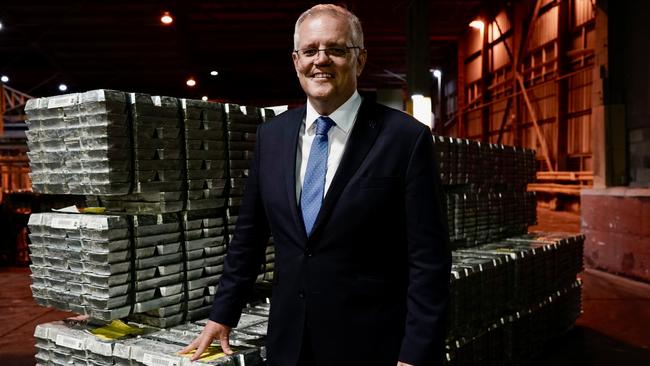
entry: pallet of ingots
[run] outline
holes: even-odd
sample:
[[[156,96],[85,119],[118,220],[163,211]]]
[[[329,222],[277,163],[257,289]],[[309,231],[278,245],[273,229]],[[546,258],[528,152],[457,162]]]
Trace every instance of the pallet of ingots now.
[[[456,185],[466,185],[470,183],[470,176],[471,172],[469,169],[468,164],[471,158],[468,154],[468,149],[471,142],[470,140],[460,139],[454,139],[454,143],[456,144],[456,155],[455,160],[457,165],[454,169],[455,175],[454,180]]]
[[[478,310],[474,322],[464,321],[465,324],[469,324],[482,326],[503,315],[508,308],[510,300],[507,286],[509,285],[509,265],[508,260],[501,256],[481,255],[459,251],[454,251],[452,254],[452,264],[455,270],[465,269],[470,274],[463,279],[464,280],[473,282],[464,287],[471,287],[469,299]]]
[[[32,288],[36,301],[44,305],[88,315],[98,319],[114,319],[124,317],[133,312],[140,312],[180,301],[182,296],[179,287],[182,283],[179,221],[175,217],[157,216],[133,216],[131,225],[125,216],[44,213],[31,215],[29,224],[32,256]]]
[[[42,365],[82,364],[105,365],[213,365],[252,366],[264,364],[259,346],[247,344],[231,337],[231,343],[235,354],[229,356],[224,354],[218,345],[211,346],[201,359],[191,363],[188,355],[178,355],[177,352],[199,335],[203,327],[190,323],[175,329],[158,329],[131,322],[127,324],[119,321],[114,321],[108,324],[97,322],[58,321],[38,325],[35,330],[37,364]]]
[[[478,306],[474,300],[478,295],[478,284],[479,274],[473,271],[473,269],[465,267],[457,267],[452,263],[450,282],[450,297],[448,323],[449,334],[453,337],[458,337],[464,334],[471,334],[471,324],[476,323],[480,315]]]
[[[114,365],[113,351],[117,343],[158,330],[146,326],[128,325],[116,320],[110,324],[100,323],[90,323],[69,319],[64,321],[56,321],[37,325],[34,332],[37,365],[50,365],[85,364],[90,360],[96,365]]]
[[[543,278],[543,269],[542,264],[544,258],[539,255],[537,250],[528,246],[510,242],[502,241],[501,242],[484,244],[473,248],[465,248],[457,251],[469,254],[482,254],[505,255],[509,256],[512,261],[510,274],[512,277],[511,283],[513,296],[512,303],[514,310],[534,301],[536,294],[540,293],[544,284],[535,281]]]
[[[496,319],[486,326],[475,329],[475,333],[449,338],[446,345],[447,352],[444,364],[457,366],[466,365],[486,365],[527,364],[536,357],[543,348],[545,342],[566,332],[573,326],[581,311],[581,285],[580,281],[574,281],[566,287],[559,289],[540,301],[517,310]]]
[[[447,193],[448,224],[450,229],[450,240],[452,244],[452,249],[466,247],[471,247],[479,244],[501,239],[513,235],[526,234],[528,226],[534,224],[535,216],[535,197],[533,192],[507,192],[503,193]]]
[[[26,107],[29,123],[28,142],[31,151],[30,160],[34,167],[32,175],[33,187],[38,192],[60,194],[119,195],[134,193],[170,192],[179,191],[182,183],[181,171],[179,122],[177,100],[173,98],[106,90],[96,90],[87,92],[31,100]]]
[[[264,364],[260,347],[241,341],[234,336],[230,338],[231,349],[235,351],[233,355],[226,355],[221,348],[217,341],[207,348],[200,359],[194,362],[189,359],[193,353],[179,356],[178,351],[194,340],[200,334],[202,327],[197,326],[193,330],[188,331],[190,327],[183,326],[186,330],[181,332],[173,329],[163,330],[148,334],[143,337],[128,340],[115,344],[113,355],[116,365],[142,365],[146,366],[155,365],[213,365],[236,366],[260,366]]]
[[[505,364],[504,355],[503,353],[506,346],[507,337],[506,333],[507,325],[506,319],[502,318],[480,329],[473,335],[459,337],[446,344],[446,354],[443,364],[451,366],[492,365],[501,365]]]
[[[274,113],[269,109],[260,109],[253,107],[241,107],[235,104],[227,104],[225,108],[226,112],[226,122],[228,138],[229,175],[230,181],[228,203],[228,223],[229,243],[235,230],[236,224],[241,206],[250,165],[254,155],[257,127],[264,121],[273,117]],[[267,253],[263,271],[273,271],[273,253]],[[272,278],[272,274],[261,274],[259,278]]]
[[[185,321],[198,319],[206,317],[209,313],[218,281],[223,271],[223,265],[226,253],[226,239],[225,208],[185,211],[180,214],[182,228],[181,237],[183,252],[184,276],[182,289],[183,293],[183,301],[147,311],[143,313],[133,314],[129,318],[135,321],[159,327],[165,328],[179,324]]]
[[[513,268],[511,274],[513,278],[511,287],[515,296],[512,301],[515,309],[537,301],[560,288],[573,281],[582,267],[582,247],[584,240],[584,236],[580,234],[552,233],[532,233],[506,239],[499,242],[486,244],[473,248],[459,250],[457,253],[488,255],[509,256],[513,262]]]
[[[453,138],[449,137],[433,135],[433,138],[437,163],[438,163],[439,171],[441,182],[444,186],[452,185],[456,184],[455,177],[455,171],[457,163],[456,159],[457,155],[456,149],[457,145],[453,143]]]
[[[559,289],[544,299],[509,316],[506,331],[506,338],[505,357],[513,364],[529,364],[534,358],[539,357],[545,342],[564,333],[573,327],[577,318],[581,313],[581,281],[575,281],[564,288]]]
[[[152,324],[170,324],[192,318],[196,319],[205,316],[217,282],[223,260],[224,249],[214,250],[208,247],[190,251],[183,248],[182,218],[175,214],[126,216],[44,213],[31,215],[29,224],[32,256],[32,289],[35,300],[42,305],[88,315],[97,319],[109,320],[125,317],[131,314],[147,312],[142,321],[148,321]],[[175,317],[169,319],[173,312]]]
[[[209,313],[218,281],[223,271],[223,264],[226,252],[226,240],[225,209],[211,209],[182,212],[181,216],[184,263],[185,276],[183,289],[183,298],[188,300],[155,309],[142,313],[130,315],[130,320],[164,328],[179,324],[187,320],[193,320],[206,317]]]
[[[133,171],[133,189],[127,194],[117,196],[111,195],[102,196],[101,204],[109,210],[115,212],[123,212],[137,214],[153,214],[177,212],[183,210],[184,198],[183,188],[185,184],[184,137],[180,115],[178,98],[155,96],[138,93],[128,93],[130,104],[130,111],[133,127],[133,138],[132,145],[134,170]]]
[[[470,335],[495,319],[507,312],[509,307],[508,276],[509,265],[508,260],[500,256],[478,255],[453,251],[452,264],[449,334],[454,337]]]
[[[518,148],[504,145],[488,144],[476,141],[442,136],[433,136],[442,184],[446,186],[461,186],[465,185],[467,189],[486,191],[525,191],[526,184],[535,180],[535,154],[534,150]]]
[[[122,92],[107,90],[96,90],[90,92],[32,99],[27,102],[25,109],[29,129],[26,133],[28,140],[32,185],[35,191],[43,193],[62,194],[126,194],[131,188],[133,161],[130,137],[132,129],[132,121],[130,117],[128,96]]]
[[[230,195],[228,205],[230,216],[238,216],[239,210],[243,196],[246,180],[248,176],[250,164],[254,154],[257,128],[262,122],[262,112],[259,108],[239,106],[235,104],[227,104],[225,107],[226,115],[228,156],[229,160],[228,164],[230,181]]]
[[[235,339],[243,343],[253,345],[263,346],[268,328],[268,320],[270,309],[270,303],[268,298],[266,302],[258,302],[250,304],[243,308],[241,316],[239,321],[237,327],[232,330],[231,335],[231,339]],[[207,324],[208,319],[203,319],[194,322],[199,328],[197,334],[201,332],[203,326]],[[171,329],[183,329],[183,325]],[[262,351],[264,356],[264,349]]]
[[[566,286],[566,284],[575,281],[576,275],[583,270],[583,251],[585,238],[583,234],[561,233],[532,232],[527,234],[506,239],[516,243],[520,243],[542,249],[547,249],[549,265],[546,269],[550,272],[547,275],[550,285],[556,288]]]
[[[196,100],[182,99],[181,102],[183,110],[185,133],[185,144],[188,186],[186,210],[203,209],[215,209],[225,207],[227,194],[226,187],[228,172],[227,166],[228,162],[226,139],[227,135],[224,104]]]

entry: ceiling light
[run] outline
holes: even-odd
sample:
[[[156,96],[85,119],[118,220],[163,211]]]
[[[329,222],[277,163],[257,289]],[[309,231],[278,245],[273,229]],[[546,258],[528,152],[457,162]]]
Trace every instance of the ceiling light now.
[[[169,25],[173,22],[173,18],[169,12],[167,11],[165,11],[161,17],[160,19],[163,24],[165,25]]]
[[[485,25],[483,21],[476,19],[478,20],[474,20],[468,25],[471,27],[478,30],[483,30]]]
[[[434,69],[432,72],[432,73],[434,77],[439,79],[439,77],[440,79],[442,74],[441,71],[438,69]]]
[[[208,101],[208,97],[206,96],[204,96],[200,99],[202,99],[202,101]]]
[[[196,84],[196,82],[193,77],[192,79],[191,77],[186,80],[186,85],[190,87],[194,87]]]
[[[218,71],[214,70],[210,72],[210,75],[215,76],[217,76],[219,74]]]
[[[0,81],[4,83],[7,83],[9,81],[9,77],[5,75],[3,75],[0,77]]]
[[[0,23],[0,30],[4,29],[3,28],[3,25],[1,21]]]
[[[59,91],[64,92],[68,89],[67,85],[62,83],[58,87]]]

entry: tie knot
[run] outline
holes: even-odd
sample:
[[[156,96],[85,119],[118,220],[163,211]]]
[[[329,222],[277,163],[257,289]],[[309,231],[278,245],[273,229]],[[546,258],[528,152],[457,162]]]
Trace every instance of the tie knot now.
[[[336,123],[330,118],[326,116],[321,116],[317,118],[316,123],[316,135],[326,135],[331,127]]]

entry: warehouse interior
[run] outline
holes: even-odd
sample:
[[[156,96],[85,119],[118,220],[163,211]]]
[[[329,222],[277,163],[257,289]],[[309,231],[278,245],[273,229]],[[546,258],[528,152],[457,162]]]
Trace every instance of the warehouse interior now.
[[[650,363],[650,198],[650,49],[649,2],[637,1],[581,0],[442,0],[382,1],[347,1],[342,3],[362,20],[369,62],[359,80],[359,94],[413,115],[428,126],[441,141],[437,148],[446,149],[455,144],[471,146],[514,146],[514,154],[532,151],[532,176],[521,193],[534,196],[533,217],[526,230],[567,233],[581,237],[579,315],[570,328],[547,340],[532,333],[526,349],[532,358],[462,358],[459,345],[448,364],[638,365]],[[223,105],[224,115],[234,113],[231,105],[244,106],[241,119],[247,119],[255,109],[263,118],[306,102],[291,62],[293,26],[298,15],[317,2],[281,1],[210,2],[206,1],[121,1],[101,2],[70,0],[64,1],[4,2],[0,12],[0,114],[0,285],[0,318],[6,325],[0,332],[0,364],[35,365],[35,329],[38,325],[74,316],[78,312],[42,306],[32,297],[30,264],[34,265],[28,225],[31,215],[74,205],[112,205],[114,201],[90,201],[83,193],[63,194],[34,179],[37,160],[30,161],[28,138],[40,116],[25,106],[31,101],[102,89],[176,98]],[[469,340],[475,355],[485,351]],[[488,342],[483,348],[497,347]]]

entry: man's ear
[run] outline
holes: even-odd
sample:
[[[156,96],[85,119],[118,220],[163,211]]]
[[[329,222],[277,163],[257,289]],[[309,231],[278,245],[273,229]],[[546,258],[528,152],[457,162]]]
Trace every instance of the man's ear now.
[[[292,52],[291,55],[292,55],[292,59],[296,72],[298,72],[299,66],[299,57],[297,53],[296,52]]]
[[[359,54],[357,58],[357,76],[358,78],[361,74],[365,66],[367,57],[367,50],[365,49],[359,49]]]

